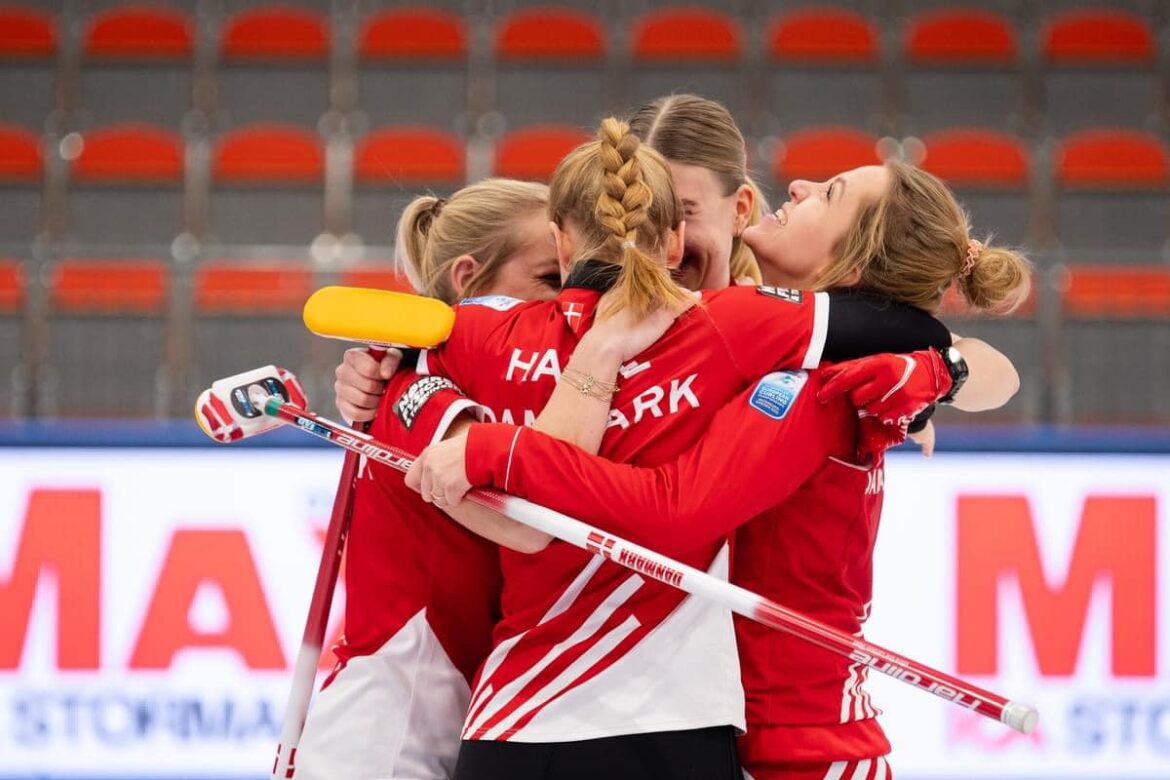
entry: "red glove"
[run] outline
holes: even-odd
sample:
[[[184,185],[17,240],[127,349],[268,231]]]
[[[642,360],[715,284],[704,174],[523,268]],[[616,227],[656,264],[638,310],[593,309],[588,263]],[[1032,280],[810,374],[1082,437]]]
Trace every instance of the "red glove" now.
[[[886,449],[904,441],[909,423],[931,404],[947,394],[951,390],[952,379],[939,352],[932,348],[908,354],[879,354],[827,367],[821,371],[825,381],[818,395],[818,401],[825,402],[846,393],[862,419],[859,440],[859,455],[868,460]]]

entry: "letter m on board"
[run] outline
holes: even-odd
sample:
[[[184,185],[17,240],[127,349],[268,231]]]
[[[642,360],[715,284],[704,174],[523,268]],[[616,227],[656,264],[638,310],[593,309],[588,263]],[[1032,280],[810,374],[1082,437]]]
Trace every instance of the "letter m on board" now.
[[[1093,589],[1107,583],[1110,589],[1112,673],[1117,676],[1150,677],[1156,674],[1156,503],[1153,496],[1089,496],[1084,503],[1066,569],[1045,571],[1030,506],[1024,496],[961,496],[958,503],[957,536],[957,669],[960,674],[993,675],[998,667],[999,593],[1019,592],[1029,634],[1023,641],[1030,641],[1041,674],[1048,676],[1071,676],[1076,670]]]

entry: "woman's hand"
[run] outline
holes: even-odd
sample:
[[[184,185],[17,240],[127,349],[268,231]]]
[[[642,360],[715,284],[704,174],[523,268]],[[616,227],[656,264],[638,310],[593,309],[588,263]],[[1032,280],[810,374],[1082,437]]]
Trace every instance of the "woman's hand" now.
[[[923,429],[917,432],[908,434],[908,437],[920,447],[922,452],[923,456],[928,458],[932,456],[935,445],[935,428],[932,421],[928,421]]]
[[[344,418],[354,423],[363,423],[373,420],[387,380],[395,374],[403,356],[399,350],[390,348],[380,362],[372,357],[366,349],[354,348],[346,351],[342,363],[335,369],[335,403]]]
[[[655,343],[673,324],[676,319],[694,304],[690,304],[680,309],[658,308],[640,321],[635,321],[629,309],[623,309],[605,319],[598,319],[584,337],[601,349],[616,355],[622,363],[632,359]]]
[[[406,485],[420,493],[422,500],[444,510],[460,506],[468,490],[472,487],[466,476],[466,454],[467,434],[465,430],[458,435],[427,447],[416,460],[405,477]]]

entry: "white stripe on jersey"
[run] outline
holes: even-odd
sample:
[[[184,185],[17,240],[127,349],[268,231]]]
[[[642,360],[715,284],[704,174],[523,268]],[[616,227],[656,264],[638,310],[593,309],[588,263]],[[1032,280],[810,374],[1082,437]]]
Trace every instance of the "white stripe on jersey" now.
[[[543,624],[562,613],[572,605],[605,560],[599,556],[593,556],[569,586],[541,619],[539,624]],[[479,680],[487,680],[493,675],[513,647],[526,635],[526,631],[503,641],[494,649],[486,660],[479,676]],[[471,702],[468,713],[469,717],[475,713],[481,705],[493,693],[493,687],[489,683],[479,688]]]
[[[870,759],[865,759],[857,762],[857,766],[850,779],[851,780],[867,780],[869,773],[872,760]]]
[[[884,757],[879,757],[875,759],[876,765],[876,770],[874,780],[885,780],[888,776],[888,763]]]
[[[813,326],[808,346],[801,367],[806,370],[815,369],[821,361],[828,331],[830,302],[828,294],[824,292],[814,293],[814,303]]]
[[[843,686],[840,713],[840,723],[846,723],[852,720],[851,716],[853,705],[853,691],[860,663],[853,663],[848,668],[848,673]]]
[[[847,766],[848,762],[844,761],[839,761],[831,763],[824,777],[823,780],[840,780]]]
[[[524,706],[518,708],[492,728],[485,732],[483,739],[498,739],[510,728],[527,714],[539,708],[565,690],[629,636],[641,623],[631,615],[621,624],[607,634],[526,702]]]
[[[503,687],[486,702],[478,714],[470,715],[463,734],[463,739],[468,739],[483,727],[484,723],[509,705],[512,701],[526,686],[533,679],[568,650],[593,637],[620,606],[629,600],[645,581],[640,575],[634,574],[629,577],[605,599],[571,635],[551,648],[542,659]],[[487,675],[480,675],[481,685],[488,681]],[[485,734],[483,738],[492,738]],[[594,558],[599,562],[603,559]]]

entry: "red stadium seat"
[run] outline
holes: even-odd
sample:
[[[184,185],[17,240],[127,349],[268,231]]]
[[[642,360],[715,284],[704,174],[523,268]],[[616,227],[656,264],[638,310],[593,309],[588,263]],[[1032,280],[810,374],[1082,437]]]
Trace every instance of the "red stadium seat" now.
[[[241,183],[257,182],[299,184],[320,183],[324,169],[324,152],[319,137],[299,127],[275,124],[256,124],[225,134],[215,146],[212,169],[214,178],[222,182]]]
[[[681,8],[666,8],[649,12],[636,21],[631,32],[631,48],[634,59],[642,61],[672,61],[737,62],[742,56],[741,32],[737,23],[731,16],[709,8],[685,7]]]
[[[876,25],[868,17],[846,9],[813,7],[794,10],[776,19],[772,24],[767,38],[770,56],[775,60],[783,62],[832,64],[875,63],[879,60],[879,45],[880,35]]]
[[[246,315],[299,313],[313,289],[313,274],[311,269],[291,262],[265,265],[245,264],[224,260],[202,263],[196,270],[194,280],[194,304],[197,311],[214,314],[233,313]]]
[[[984,66],[991,64],[1012,65],[1018,60],[1019,48],[1015,30],[1006,18],[992,12],[977,9],[951,8],[923,13],[912,20],[906,38],[906,55],[912,61],[923,64],[969,65]]]
[[[921,165],[924,169],[946,180],[953,186],[968,187],[1017,188],[1026,186],[1029,176],[1029,161],[1027,149],[1020,139],[1007,133],[981,128],[960,128],[931,134],[922,139],[926,149]]]
[[[1150,65],[1157,58],[1153,31],[1140,16],[1120,10],[1100,9],[1081,9],[1055,15],[1048,20],[1042,32],[1041,50],[1045,59],[1051,63],[1067,65],[1135,64]]]
[[[55,18],[50,14],[38,9],[15,6],[0,7],[0,58],[50,58],[55,54],[57,46],[57,30]]]
[[[39,138],[31,132],[17,126],[0,123],[0,182],[38,182],[41,176],[43,166]]]
[[[415,291],[408,278],[402,273],[382,263],[382,265],[359,266],[343,270],[339,275],[338,284],[346,286],[380,289],[414,293]]]
[[[0,312],[17,312],[23,307],[25,298],[25,281],[22,267],[19,261],[0,257]]]
[[[142,124],[122,124],[95,130],[85,134],[81,153],[73,163],[71,173],[74,180],[94,183],[117,182],[138,182],[145,183],[178,182],[183,176],[184,158],[182,140],[178,135],[164,129]]]
[[[823,180],[843,171],[862,166],[881,163],[878,151],[878,138],[858,129],[839,127],[823,127],[807,129],[793,133],[778,143],[773,155],[771,169],[775,180],[782,185],[793,178]]]
[[[305,9],[282,6],[263,6],[238,12],[228,20],[223,31],[221,52],[226,60],[278,60],[282,61],[311,60],[323,60],[328,54],[330,36],[328,23],[323,16]]]
[[[456,184],[465,180],[465,149],[461,140],[453,134],[421,126],[386,127],[366,135],[357,144],[354,154],[354,172],[356,181],[364,183],[408,183],[413,184],[442,182]]]
[[[503,136],[496,146],[494,171],[496,175],[522,179],[547,181],[563,157],[574,148],[590,138],[589,134],[577,128],[554,125],[541,125],[517,130]]]
[[[502,60],[598,60],[604,55],[603,31],[599,21],[586,13],[570,8],[538,8],[521,10],[502,20],[497,28],[495,47],[497,57]]]
[[[1056,178],[1061,185],[1068,188],[1102,189],[1161,188],[1167,186],[1170,163],[1166,146],[1154,135],[1140,131],[1121,129],[1092,129],[1069,135],[1059,144],[1055,154]]]
[[[457,60],[466,57],[468,45],[468,31],[462,18],[444,10],[421,7],[406,7],[386,10],[373,15],[363,23],[359,36],[359,56],[367,60]]]
[[[142,6],[124,6],[107,9],[88,18],[83,40],[83,49],[87,58],[98,59],[189,59],[194,51],[194,22],[183,12],[171,8]]]
[[[1170,268],[1134,266],[1135,267],[1070,266],[1062,296],[1063,309],[1067,315],[1089,318],[1107,317],[1117,319],[1144,318],[1170,318]]]
[[[112,314],[132,313],[139,314],[162,314],[168,295],[169,276],[167,267],[162,261],[149,259],[100,260],[90,259],[64,259],[55,265],[50,276],[49,290],[50,300],[56,310],[77,313]]]

